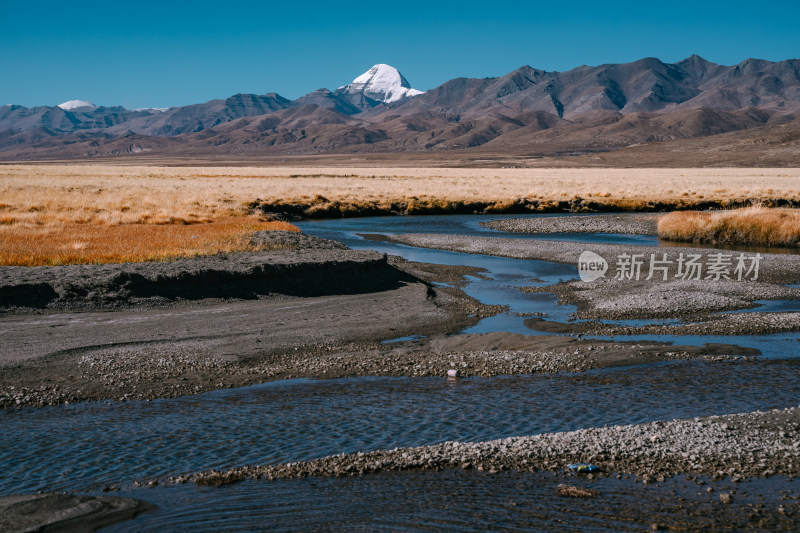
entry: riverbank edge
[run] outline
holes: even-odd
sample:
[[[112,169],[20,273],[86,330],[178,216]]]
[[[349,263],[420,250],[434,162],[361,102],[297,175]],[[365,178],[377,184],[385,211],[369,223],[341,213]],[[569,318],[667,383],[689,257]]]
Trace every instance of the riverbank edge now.
[[[392,201],[380,200],[332,201],[319,195],[309,201],[301,202],[266,201],[257,199],[245,204],[250,212],[267,216],[275,220],[296,221],[307,219],[349,218],[379,216],[453,215],[474,214],[494,215],[503,214],[590,213],[650,213],[691,210],[729,209],[759,205],[766,207],[800,208],[800,200],[790,198],[752,197],[754,198],[713,200],[701,199],[650,200],[623,198],[616,199],[610,198],[587,199],[578,196],[565,200],[541,200],[522,197],[504,200],[464,201],[430,198],[415,198]]]

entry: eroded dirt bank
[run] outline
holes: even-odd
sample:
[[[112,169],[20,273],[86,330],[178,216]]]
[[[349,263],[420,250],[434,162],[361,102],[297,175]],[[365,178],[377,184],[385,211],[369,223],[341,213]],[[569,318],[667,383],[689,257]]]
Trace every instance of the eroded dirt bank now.
[[[396,269],[387,268],[386,257],[375,252],[350,250],[338,243],[308,236],[295,232],[259,232],[253,239],[282,248],[276,251],[222,254],[157,262],[76,265],[49,267],[0,267],[0,310],[19,312],[25,308],[73,311],[131,308],[144,309],[195,300],[226,299],[251,300],[278,295],[289,296],[316,296],[367,293],[396,288],[412,279]]]

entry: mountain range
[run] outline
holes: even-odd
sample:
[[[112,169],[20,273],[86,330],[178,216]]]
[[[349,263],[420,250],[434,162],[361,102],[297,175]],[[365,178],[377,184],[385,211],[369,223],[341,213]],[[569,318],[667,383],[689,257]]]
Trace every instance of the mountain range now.
[[[431,152],[461,150],[537,156],[600,153],[643,144],[717,136],[738,131],[752,131],[754,135],[767,135],[779,126],[783,132],[800,132],[800,61],[792,59],[778,62],[750,59],[733,66],[718,65],[695,55],[670,65],[652,57],[629,63],[583,66],[564,72],[549,72],[525,66],[499,78],[456,78],[426,92],[415,90],[395,67],[377,64],[349,84],[334,90],[319,89],[292,101],[277,94],[242,94],[198,104],[164,109],[136,109],[97,106],[84,100],[72,100],[56,106],[28,107],[13,105],[0,106],[0,160],[68,159],[143,154],[173,156],[283,155],[336,153]],[[787,137],[788,155],[800,164],[800,146],[793,133]]]

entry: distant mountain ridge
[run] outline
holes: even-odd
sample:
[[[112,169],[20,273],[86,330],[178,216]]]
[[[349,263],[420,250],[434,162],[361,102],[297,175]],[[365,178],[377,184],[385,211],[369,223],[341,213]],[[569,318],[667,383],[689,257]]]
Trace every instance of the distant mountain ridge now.
[[[675,64],[666,64],[654,58],[646,58],[632,63],[603,65],[595,67],[581,67],[565,72],[548,72],[525,66],[500,78],[474,79],[461,78],[449,81],[417,98],[403,107],[405,113],[433,109],[470,117],[484,115],[489,111],[510,115],[533,111],[543,111],[567,118],[598,110],[618,112],[624,114],[640,112],[662,112],[685,108],[705,107],[726,110],[742,109],[751,107],[784,112],[797,112],[800,108],[800,66],[797,59],[775,63],[757,60],[747,60],[732,67],[718,66],[695,55]]]
[[[629,63],[579,67],[565,72],[549,72],[525,66],[499,78],[456,78],[426,92],[416,90],[398,70],[386,64],[378,64],[337,90],[319,89],[292,101],[277,94],[239,94],[223,99],[163,110],[97,106],[77,99],[52,107],[0,106],[0,155],[3,159],[108,156],[144,152],[297,153],[452,150],[479,147],[535,153],[613,150],[633,144],[692,138],[792,122],[800,115],[800,61],[793,59],[777,62],[749,59],[732,66],[718,65],[695,55],[671,65],[651,57]]]

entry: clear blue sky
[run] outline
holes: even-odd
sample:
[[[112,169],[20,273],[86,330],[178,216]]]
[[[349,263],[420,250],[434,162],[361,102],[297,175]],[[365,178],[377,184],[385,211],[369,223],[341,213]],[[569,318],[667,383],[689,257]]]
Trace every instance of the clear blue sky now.
[[[242,93],[276,92],[291,99],[321,87],[336,89],[378,62],[396,66],[417,89],[427,90],[455,77],[501,76],[525,64],[547,70],[567,70],[580,65],[624,62],[652,56],[672,63],[695,53],[717,63],[734,64],[748,57],[776,60],[800,57],[800,2],[704,2],[700,0],[661,2],[534,2],[404,1],[392,2],[225,2],[136,1],[121,3],[107,1],[44,2],[35,0],[0,0],[0,104],[53,105],[71,99],[86,99],[100,105],[123,105],[128,108],[184,105]]]

